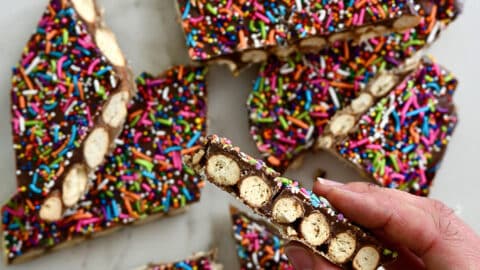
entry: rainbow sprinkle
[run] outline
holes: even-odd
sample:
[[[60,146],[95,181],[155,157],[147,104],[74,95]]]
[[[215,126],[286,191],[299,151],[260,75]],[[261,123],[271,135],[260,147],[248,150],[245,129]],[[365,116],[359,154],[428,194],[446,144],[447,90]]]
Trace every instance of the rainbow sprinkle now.
[[[298,155],[311,148],[316,138],[323,133],[328,122],[335,113],[346,106],[365,89],[369,81],[382,71],[396,70],[404,64],[407,58],[411,58],[435,40],[441,29],[445,28],[459,14],[454,1],[436,0],[428,10],[420,10],[419,13],[423,18],[419,26],[400,34],[392,34],[382,37],[372,38],[359,45],[349,42],[337,42],[330,48],[323,50],[318,54],[301,55],[297,54],[285,62],[272,57],[261,68],[247,102],[250,119],[250,132],[259,150],[265,157],[269,165],[283,172]]]
[[[360,118],[355,132],[351,133],[347,138],[337,143],[336,148],[339,154],[364,170],[364,172],[383,186],[407,191],[417,195],[427,196],[434,177],[439,167],[443,155],[457,122],[457,118],[452,98],[458,82],[454,76],[433,62],[424,62],[422,66],[409,76],[388,95],[382,99]]]
[[[230,0],[178,0],[182,23],[190,56],[194,60],[208,60],[220,56],[230,55],[243,50],[255,48],[263,49],[278,45],[283,46],[295,44],[298,40],[313,36],[328,36],[334,33],[343,32],[358,28],[363,25],[377,24],[389,21],[404,14],[410,14],[415,11],[413,2],[409,0],[355,0],[283,0],[279,1],[245,0],[234,1]]]
[[[138,269],[145,270],[219,270],[223,269],[220,265],[215,262],[215,251],[211,251],[207,253],[201,253],[190,258],[181,261],[170,263],[152,263],[147,265]]]
[[[256,269],[295,270],[289,262],[284,251],[284,246],[285,242],[276,234],[274,229],[270,228],[266,223],[251,217],[245,213],[233,207],[230,208],[233,227],[233,236],[236,242],[237,254],[241,265],[240,270]]]
[[[107,60],[96,46],[86,24],[81,20],[69,1],[51,0],[34,33],[23,50],[20,62],[13,69],[11,100],[13,140],[16,158],[18,190],[23,196],[38,200],[45,198],[79,151],[83,141],[95,123],[95,117],[100,113],[103,104],[111,92],[115,91],[120,82],[114,68]]]
[[[151,215],[168,213],[176,209],[182,209],[189,204],[199,200],[203,183],[190,169],[182,167],[181,154],[189,153],[199,148],[205,135],[206,127],[206,90],[205,77],[207,70],[201,67],[190,67],[178,66],[157,77],[144,73],[137,78],[138,94],[129,105],[127,121],[123,130],[116,142],[116,148],[107,159],[107,163],[96,172],[96,179],[91,185],[88,192],[75,208],[67,209],[63,219],[53,223],[44,222],[38,217],[40,205],[38,201],[23,197],[20,192],[2,207],[2,224],[5,252],[9,262],[31,251],[51,248],[76,237],[83,237],[146,218]]]

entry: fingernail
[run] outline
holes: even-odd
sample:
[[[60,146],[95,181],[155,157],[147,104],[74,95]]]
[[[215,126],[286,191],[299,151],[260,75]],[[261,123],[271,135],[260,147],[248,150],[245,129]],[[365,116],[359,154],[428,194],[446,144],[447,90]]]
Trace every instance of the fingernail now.
[[[320,184],[328,186],[341,186],[345,184],[338,182],[330,180],[325,179],[320,177],[318,177],[317,180]]]
[[[291,264],[294,266],[295,270],[313,270],[313,260],[309,252],[304,249],[304,248],[296,246],[288,246],[285,250],[287,256]]]

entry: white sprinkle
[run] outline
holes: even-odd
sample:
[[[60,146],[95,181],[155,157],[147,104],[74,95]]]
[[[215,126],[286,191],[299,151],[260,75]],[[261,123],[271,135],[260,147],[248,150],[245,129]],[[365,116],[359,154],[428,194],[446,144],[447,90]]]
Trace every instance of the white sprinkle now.
[[[302,0],[296,0],[297,10],[299,11],[303,10],[302,4]]]
[[[47,181],[49,182],[45,182],[44,185],[49,191],[53,186],[54,186],[55,182],[56,181]]]
[[[96,92],[98,92],[100,88],[100,85],[98,80],[96,78],[94,81],[94,88]]]
[[[118,145],[124,145],[124,141],[120,139],[115,139],[115,144]]]
[[[27,96],[36,95],[38,92],[38,90],[34,89],[28,89],[23,91],[22,90],[22,94],[25,96]]]
[[[428,44],[432,43],[435,39],[436,38],[441,26],[441,23],[437,21],[437,22],[434,26],[427,39],[427,44]]]
[[[326,17],[326,11],[325,9],[321,9],[319,12],[319,13],[318,17],[320,21],[323,21]]]
[[[117,84],[116,78],[112,75],[110,77],[110,85],[114,88],[116,88]]]
[[[328,90],[334,104],[337,109],[340,109],[340,104],[336,93],[334,89],[332,88],[334,87],[329,87]]]
[[[351,76],[349,75],[351,74],[347,71],[343,70],[339,68],[338,70],[337,68],[337,73],[345,77]]]
[[[70,69],[76,72],[80,72],[81,70],[78,66],[74,65],[72,65],[71,64]]]
[[[25,74],[27,75],[40,63],[40,59],[37,55],[25,71]]]
[[[169,87],[167,87],[163,90],[162,94],[162,98],[166,101],[170,100],[169,99],[168,97],[169,91]]]
[[[77,102],[76,100],[72,102],[69,106],[65,112],[65,115],[69,115],[74,106],[75,106]]]
[[[105,179],[98,185],[97,190],[99,190],[103,189],[104,186],[108,184],[107,183],[110,181],[107,179]]]
[[[20,117],[19,120],[20,131],[22,135],[25,131],[25,121],[24,117]]]
[[[287,74],[288,74],[294,71],[294,68],[289,66],[287,62],[286,64],[283,65],[280,70],[280,74],[284,75]]]

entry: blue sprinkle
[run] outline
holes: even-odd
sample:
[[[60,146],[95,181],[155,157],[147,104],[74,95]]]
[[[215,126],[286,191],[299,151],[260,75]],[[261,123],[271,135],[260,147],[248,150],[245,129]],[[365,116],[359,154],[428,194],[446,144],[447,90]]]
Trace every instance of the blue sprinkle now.
[[[422,128],[422,131],[425,136],[429,136],[429,128],[428,117],[426,116],[424,116]]]
[[[183,193],[189,202],[190,201],[192,200],[192,197],[190,193],[187,188],[183,187],[182,190]]]
[[[97,76],[101,76],[108,72],[108,71],[112,70],[112,66],[108,66],[100,70],[96,73]]]
[[[424,112],[428,112],[430,109],[429,105],[424,107],[420,108],[416,110],[408,112],[406,115],[406,117],[411,117],[419,114]]]
[[[180,146],[173,146],[171,147],[170,147],[166,149],[165,149],[164,153],[167,154],[174,151],[181,151],[182,149],[182,147]]]
[[[415,148],[415,144],[411,144],[405,147],[401,150],[403,154],[404,153],[407,153],[414,149]]]
[[[182,15],[182,19],[186,19],[187,18],[190,11],[191,5],[190,1],[187,1],[187,3],[185,7],[184,13]]]
[[[400,119],[398,113],[396,111],[392,111],[392,114],[395,121],[395,131],[398,132],[400,131]]]
[[[182,269],[188,270],[192,270],[193,268],[189,266],[189,265],[184,262],[180,262],[176,264],[176,267],[178,267]]]
[[[201,132],[199,131],[195,132],[194,134],[187,144],[186,147],[189,148],[193,147],[193,146],[197,141],[200,137],[201,136]]]
[[[111,205],[112,203],[111,209],[112,207],[113,217],[117,217],[119,216],[119,212],[116,201],[113,198]]]
[[[40,194],[42,192],[41,189],[37,188],[32,182],[29,186],[30,189],[35,193]]]

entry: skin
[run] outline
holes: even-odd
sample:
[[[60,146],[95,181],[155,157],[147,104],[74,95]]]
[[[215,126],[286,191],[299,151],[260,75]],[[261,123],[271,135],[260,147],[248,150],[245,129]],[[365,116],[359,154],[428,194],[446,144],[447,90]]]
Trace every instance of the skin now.
[[[344,184],[323,179],[319,179],[314,185],[313,191],[317,194],[326,198],[338,210],[352,221],[372,231],[375,235],[398,251],[399,257],[395,262],[387,266],[387,270],[406,269],[418,270],[427,269],[443,270],[458,269],[479,269],[480,261],[480,238],[472,229],[456,216],[454,212],[440,201],[416,196],[401,191],[383,188],[372,184],[358,182],[354,183]],[[340,269],[322,258],[314,255],[307,249],[296,243],[290,243],[286,248],[287,255],[296,270],[336,270]]]

